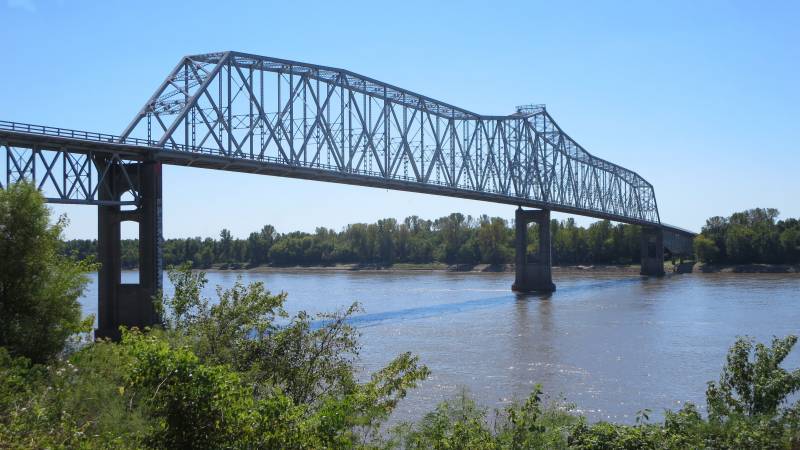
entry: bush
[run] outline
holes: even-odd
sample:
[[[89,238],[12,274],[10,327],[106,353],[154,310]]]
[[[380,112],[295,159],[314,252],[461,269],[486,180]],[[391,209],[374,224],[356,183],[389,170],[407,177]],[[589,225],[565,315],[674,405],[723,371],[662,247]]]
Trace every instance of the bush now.
[[[154,336],[146,336],[136,332],[124,334],[122,344],[134,359],[129,369],[128,389],[148,393],[139,399],[144,403],[148,416],[154,420],[146,440],[152,448],[192,448],[196,449],[245,448],[255,437],[259,422],[255,402],[251,392],[243,383],[239,375],[224,366],[209,366],[202,364],[197,356],[186,348],[171,348],[169,343]]]
[[[434,448],[439,449],[474,448],[489,449],[496,448],[496,442],[485,420],[486,410],[478,407],[474,401],[463,391],[455,400],[442,402],[433,412],[426,414],[418,425],[404,424],[394,430],[399,442],[407,449],[423,449]]]
[[[47,362],[64,349],[67,339],[76,333],[90,330],[94,318],[82,319],[79,301],[89,279],[84,275],[94,267],[87,262],[78,262],[59,253],[61,233],[68,221],[62,216],[53,225],[49,224],[49,211],[42,196],[32,184],[17,183],[0,190],[0,319],[0,346],[5,347],[12,356],[23,356],[37,363]]]
[[[132,390],[125,390],[125,372],[129,359],[121,346],[108,343],[95,343],[73,354],[69,359],[52,362],[49,366],[33,365],[24,357],[11,358],[0,348],[0,438],[0,448],[141,448],[141,441],[149,425],[136,402]]]

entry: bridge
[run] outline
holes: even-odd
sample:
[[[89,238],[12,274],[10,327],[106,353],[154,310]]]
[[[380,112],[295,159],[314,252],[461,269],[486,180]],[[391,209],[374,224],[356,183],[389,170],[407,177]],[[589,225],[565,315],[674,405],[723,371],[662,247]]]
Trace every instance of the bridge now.
[[[25,179],[38,185],[49,202],[98,206],[98,257],[100,261],[97,336],[116,336],[118,325],[145,326],[160,321],[150,299],[161,289],[162,165],[167,164],[349,184],[502,203],[516,206],[516,274],[513,289],[520,291],[554,291],[551,274],[550,211],[557,211],[642,226],[642,275],[663,275],[664,248],[674,254],[690,254],[692,232],[661,223],[653,186],[635,172],[592,155],[562,130],[543,105],[520,106],[509,116],[482,115],[342,69],[229,51],[183,57],[120,135],[116,135],[0,121],[0,145],[5,178],[0,180],[0,188]],[[120,222],[133,221],[139,224],[140,276],[138,284],[122,284],[120,262]],[[526,228],[531,221],[538,224],[540,246],[537,255],[527,255]]]

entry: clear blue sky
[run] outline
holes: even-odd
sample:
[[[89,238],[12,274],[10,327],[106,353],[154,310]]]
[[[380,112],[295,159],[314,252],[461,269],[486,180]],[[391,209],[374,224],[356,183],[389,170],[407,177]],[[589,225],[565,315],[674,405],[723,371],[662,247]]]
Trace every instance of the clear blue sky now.
[[[0,0],[0,41],[3,49],[0,67],[0,119],[119,134],[182,55],[230,49],[346,68],[477,112],[507,115],[519,104],[544,103],[562,127],[592,153],[639,172],[654,185],[663,221],[698,231],[707,217],[758,206],[777,207],[784,216],[800,216],[800,131],[800,2],[513,2],[398,1],[394,2],[234,2],[92,1]],[[171,167],[164,170],[164,236],[215,236],[225,226],[241,237],[269,222],[283,232],[297,229],[310,231],[319,225],[339,229],[347,223],[416,214],[430,219],[455,211],[513,217],[513,206],[260,176]],[[93,207],[57,206],[73,220],[67,237],[96,237],[96,213]]]

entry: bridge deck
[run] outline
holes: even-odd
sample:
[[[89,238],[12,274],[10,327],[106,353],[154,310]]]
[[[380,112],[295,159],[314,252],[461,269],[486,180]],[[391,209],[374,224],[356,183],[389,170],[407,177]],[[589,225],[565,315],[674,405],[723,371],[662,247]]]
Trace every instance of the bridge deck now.
[[[600,211],[596,211],[494,193],[454,188],[441,183],[420,183],[411,178],[405,179],[388,179],[374,174],[355,172],[343,173],[323,164],[307,165],[299,164],[288,166],[279,160],[268,158],[231,157],[209,148],[184,149],[177,147],[170,148],[156,147],[146,140],[129,138],[124,140],[118,136],[107,134],[0,121],[0,144],[7,153],[21,149],[33,152],[50,152],[56,154],[113,154],[127,161],[155,160],[170,165],[183,166],[294,178],[363,186],[453,197],[543,209],[645,226],[655,226],[671,232],[683,235],[693,235],[691,231],[664,224],[655,224],[651,222]],[[54,203],[101,204],[98,200],[49,196],[47,200]],[[44,162],[45,174],[39,173],[39,187],[48,188],[49,178],[61,178],[47,173],[48,158],[40,158]],[[36,158],[31,157],[32,164],[37,164]],[[35,175],[35,171],[32,166],[29,170]],[[11,181],[7,175],[5,183]],[[14,170],[6,170],[9,175]]]

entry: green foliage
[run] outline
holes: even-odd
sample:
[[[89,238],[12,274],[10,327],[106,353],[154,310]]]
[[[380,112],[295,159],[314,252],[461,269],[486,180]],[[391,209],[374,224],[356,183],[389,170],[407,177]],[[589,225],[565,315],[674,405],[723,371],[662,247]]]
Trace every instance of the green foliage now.
[[[696,236],[693,242],[693,247],[695,255],[700,262],[713,263],[718,261],[720,254],[719,249],[714,241],[710,238],[701,234]]]
[[[358,305],[354,305],[344,311],[311,317],[303,311],[280,326],[275,321],[289,319],[283,308],[286,294],[271,295],[260,282],[245,286],[240,279],[229,290],[218,290],[219,303],[211,305],[210,301],[201,297],[201,291],[206,282],[204,273],[192,273],[187,265],[179,269],[169,271],[169,277],[175,287],[174,297],[164,299],[165,322],[174,334],[190,344],[197,354],[206,360],[229,365],[249,375],[255,382],[279,384],[296,403],[310,403],[323,392],[344,392],[353,387],[354,359],[358,352],[357,333],[347,322],[350,316],[358,311]],[[312,319],[323,326],[312,327]]]
[[[193,448],[198,449],[243,448],[253,439],[259,422],[252,392],[243,384],[239,375],[224,366],[202,364],[197,356],[186,348],[173,348],[167,342],[155,336],[148,336],[133,332],[123,335],[123,344],[136,361],[130,365],[128,389],[147,393],[142,399],[149,417],[155,420],[145,440],[154,448]]]
[[[26,357],[37,363],[45,362],[63,350],[67,339],[76,333],[91,330],[92,318],[82,319],[79,300],[89,279],[84,275],[94,267],[90,262],[78,262],[61,254],[60,247],[61,233],[67,222],[63,216],[53,224],[49,224],[49,211],[42,196],[34,186],[26,183],[17,183],[0,190],[0,346],[6,347],[11,355]]]
[[[663,423],[649,423],[648,410],[638,412],[635,426],[599,422],[591,424],[570,412],[571,407],[558,402],[543,406],[540,386],[522,403],[513,403],[492,417],[464,393],[443,403],[417,423],[397,426],[388,435],[380,429],[407,392],[430,373],[413,355],[403,353],[363,384],[352,381],[327,390],[327,382],[306,384],[305,392],[315,393],[300,402],[282,388],[299,373],[288,371],[273,377],[238,366],[250,358],[256,368],[266,356],[249,352],[281,334],[288,325],[279,325],[282,298],[245,285],[227,294],[225,313],[217,312],[214,318],[228,317],[227,325],[242,329],[254,325],[265,332],[263,337],[253,337],[254,348],[243,344],[236,335],[212,334],[203,329],[211,315],[199,294],[203,276],[186,270],[171,273],[179,300],[167,299],[165,309],[180,305],[180,313],[171,312],[167,331],[124,331],[122,343],[97,342],[47,366],[35,365],[0,348],[0,442],[3,448],[258,448],[559,449],[672,449],[695,448],[728,449],[795,448],[800,442],[798,406],[785,403],[798,389],[799,370],[789,371],[779,367],[797,340],[793,337],[775,339],[770,347],[741,338],[731,349],[719,383],[708,385],[709,418],[705,420],[691,403],[676,412],[666,411]],[[233,350],[216,353],[200,338],[215,335],[232,345]],[[310,369],[322,373],[336,367],[335,363]],[[311,348],[300,347],[295,355],[304,358]]]
[[[512,449],[523,448],[535,448],[550,449],[567,448],[565,438],[578,419],[568,412],[571,406],[559,403],[548,405],[542,405],[542,391],[540,385],[536,385],[533,391],[525,402],[521,404],[515,402],[504,410],[503,414],[497,419],[500,424],[497,440],[500,448],[508,448]]]
[[[780,366],[797,341],[795,335],[780,339],[774,339],[771,345],[755,344],[749,339],[741,338],[731,347],[719,383],[709,382],[707,393],[708,419],[704,420],[691,403],[677,412],[666,411],[664,424],[647,424],[641,421],[632,427],[602,422],[591,425],[581,422],[572,432],[569,438],[570,447],[584,449],[637,449],[641,448],[666,449],[701,448],[724,449],[780,449],[797,448],[800,443],[799,401],[792,405],[787,404],[789,398],[800,390],[800,369],[788,371]]]
[[[500,264],[510,260],[513,256],[510,245],[513,235],[504,220],[498,217],[490,218],[484,215],[480,218],[477,236],[478,245],[481,257],[481,263]]]
[[[125,390],[126,376],[124,371],[130,359],[121,346],[108,343],[96,343],[71,355],[68,359],[51,362],[48,366],[32,365],[23,357],[10,359],[0,347],[0,390],[3,406],[0,410],[0,444],[1,448],[140,448],[139,443],[145,434],[147,422],[130,390]]]
[[[513,230],[503,218],[483,216],[477,219],[455,213],[432,221],[412,216],[401,222],[391,219],[383,219],[371,224],[351,224],[340,232],[320,227],[313,234],[298,232],[279,234],[270,224],[242,239],[233,238],[228,230],[222,230],[219,240],[195,238],[167,240],[164,244],[164,261],[169,265],[191,262],[195,268],[207,269],[218,263],[232,267],[247,265],[252,266],[268,263],[279,266],[354,263],[388,265],[395,263],[501,264],[513,262]],[[698,260],[710,263],[800,263],[800,222],[796,219],[777,220],[778,210],[757,208],[723,217],[710,217],[693,244]],[[573,218],[561,221],[552,220],[552,262],[557,265],[582,264],[631,264],[639,262],[641,249],[640,230],[638,226],[599,221],[586,228],[577,226]],[[64,253],[83,260],[96,252],[96,241],[76,240],[65,243]],[[125,268],[135,267],[138,261],[138,240],[123,240],[122,263]],[[529,252],[535,252],[538,245],[535,223],[528,230]]]
[[[416,424],[404,423],[389,431],[383,428],[400,401],[431,372],[413,355],[403,352],[365,382],[357,380],[358,334],[349,321],[359,310],[357,303],[342,311],[311,316],[303,311],[291,317],[284,311],[285,293],[271,294],[261,283],[243,284],[240,278],[231,289],[218,289],[215,302],[203,297],[206,277],[188,264],[168,272],[176,292],[156,303],[165,319],[163,329],[123,330],[121,343],[99,341],[57,357],[60,348],[41,353],[42,346],[23,347],[15,334],[0,347],[0,448],[73,448],[312,449],[320,448],[547,449],[775,449],[800,448],[800,401],[790,402],[800,390],[800,368],[790,371],[780,367],[798,340],[793,336],[773,340],[770,347],[742,337],[732,346],[718,383],[710,382],[707,390],[708,418],[704,418],[691,403],[678,411],[665,411],[664,423],[650,423],[649,410],[638,411],[635,424],[588,423],[560,401],[544,405],[539,385],[525,401],[494,412],[493,418],[463,392],[454,400],[443,402]],[[351,256],[373,253],[384,259],[391,253],[410,259],[438,252],[456,262],[483,255],[498,261],[510,236],[502,220],[482,217],[476,226],[471,218],[452,215],[437,223],[409,217],[402,225],[390,220],[347,229],[355,245],[347,248]],[[25,273],[12,298],[4,295],[4,309],[8,298],[49,299],[71,305],[85,282],[81,271],[89,267],[58,255],[56,245],[63,222],[48,226],[46,209],[33,188],[18,187],[2,199],[4,255],[14,256],[12,250],[48,256],[50,263],[41,266],[21,259],[47,286],[41,289]],[[695,242],[696,247],[738,253],[743,246],[734,242],[739,229],[754,233],[752,251],[764,258],[773,242],[794,246],[796,221],[773,223],[778,212],[765,209],[710,222],[704,238]],[[597,254],[633,252],[638,230],[600,222],[584,230],[569,222],[552,223],[564,251],[580,245]],[[319,228],[309,243],[310,252],[323,259],[341,255],[332,243],[337,233]],[[248,254],[228,233],[223,233],[224,244],[212,252],[235,260]],[[268,241],[273,232],[267,228],[253,240],[274,250],[280,243]],[[12,209],[16,201],[34,220],[26,225]],[[431,246],[437,228],[445,238]],[[35,312],[51,314],[54,309],[40,306]],[[60,275],[42,274],[42,269],[61,271]],[[203,248],[188,246],[187,251],[201,253]],[[73,332],[83,328],[73,322]]]
[[[194,268],[207,269],[218,263],[225,268],[271,264],[278,266],[311,265],[328,265],[338,263],[389,265],[396,263],[501,264],[513,262],[513,228],[503,218],[482,216],[477,219],[456,213],[432,221],[410,216],[401,222],[388,218],[369,224],[363,223],[351,224],[340,232],[321,227],[313,233],[293,232],[279,235],[270,224],[250,234],[247,239],[235,239],[228,230],[222,230],[219,240],[195,238],[166,240],[163,247],[164,260],[167,265],[179,265],[190,261]],[[554,264],[626,264],[638,262],[640,257],[640,227],[603,221],[594,223],[589,228],[577,227],[573,218],[562,221],[552,220],[553,251],[552,255]],[[97,241],[74,240],[65,243],[64,253],[81,258],[94,254]],[[138,262],[138,240],[124,240],[122,247],[122,264],[124,268],[134,268]],[[529,251],[534,252],[538,245],[535,224],[529,228]],[[786,235],[786,241],[792,246],[794,235]]]
[[[730,262],[737,263],[757,262],[758,256],[755,246],[755,231],[748,227],[741,225],[734,225],[729,227],[725,240],[725,244]]]
[[[394,428],[392,443],[396,446],[409,449],[457,449],[466,448],[489,449],[552,449],[567,448],[567,438],[576,424],[580,423],[578,418],[569,413],[570,406],[559,403],[542,405],[541,390],[538,385],[524,403],[514,403],[501,411],[495,411],[493,424],[491,426],[486,409],[480,407],[463,391],[452,400],[443,402],[432,412],[424,416],[417,424],[405,423]]]
[[[776,417],[780,420],[784,419],[800,406],[800,402],[796,403],[793,409],[786,409],[782,407],[787,398],[794,393],[800,391],[800,368],[790,372],[780,366],[797,342],[797,336],[789,336],[782,339],[774,338],[770,347],[760,343],[754,345],[753,341],[746,338],[739,338],[729,351],[725,365],[718,383],[710,382],[707,391],[709,418],[715,421],[723,421],[732,416],[759,417]]]
[[[272,295],[260,282],[244,286],[240,279],[228,290],[218,289],[219,302],[214,304],[200,295],[206,282],[204,274],[192,272],[187,265],[168,273],[176,291],[173,296],[162,300],[167,329],[165,337],[174,346],[187,346],[201,363],[229,367],[251,388],[251,395],[263,402],[260,408],[273,413],[285,410],[287,405],[299,405],[292,415],[299,415],[305,425],[314,428],[308,435],[318,439],[322,446],[348,448],[367,437],[374,438],[380,425],[387,419],[397,404],[416,383],[428,376],[428,368],[419,364],[417,358],[407,353],[401,354],[363,384],[357,383],[355,362],[358,352],[358,333],[348,323],[349,318],[360,309],[356,303],[345,311],[311,316],[302,311],[290,319],[282,307],[287,294]],[[272,428],[283,426],[273,423]]]
[[[275,324],[286,317],[282,307],[285,295],[271,295],[259,284],[241,285],[219,292],[220,302],[212,306],[200,296],[205,276],[185,269],[171,272],[177,295],[164,300],[163,310],[168,318],[166,330],[124,331],[122,343],[96,342],[47,367],[33,365],[26,359],[13,357],[0,347],[0,442],[9,442],[19,447],[90,448],[347,448],[366,446],[379,439],[378,430],[407,392],[428,375],[429,371],[411,354],[401,354],[365,383],[356,383],[352,358],[345,354],[357,345],[355,333],[345,322],[354,309],[335,317],[330,324],[311,327],[306,316],[292,320],[300,326]],[[296,362],[294,369],[272,374],[272,368],[287,367],[289,362]],[[284,345],[285,353],[271,351]],[[290,395],[284,394],[284,387],[291,389]]]
[[[485,420],[486,410],[477,406],[475,402],[463,391],[453,400],[440,403],[434,411],[425,415],[417,425],[404,424],[395,430],[398,440],[406,449],[465,449],[469,448],[492,449],[497,448],[494,437]]]
[[[591,425],[582,422],[574,428],[568,442],[570,448],[581,450],[634,450],[663,448],[657,444],[659,435],[657,428],[652,426],[634,427],[605,422],[601,422]]]
[[[695,253],[699,259],[706,262],[747,264],[751,263],[792,264],[800,263],[800,222],[796,219],[777,220],[779,213],[775,208],[757,208],[733,214],[727,218],[717,216],[708,219],[701,233],[695,240]]]
[[[250,265],[255,266],[268,262],[268,253],[274,243],[276,235],[276,232],[273,226],[269,225],[265,225],[259,232],[254,232],[249,235],[247,245],[247,259]]]
[[[304,312],[300,312],[285,326],[271,335],[261,334],[258,338],[247,341],[246,364],[257,379],[280,385],[293,400],[299,403],[315,403],[321,395],[337,393],[342,394],[351,392],[355,385],[353,376],[355,369],[355,359],[359,352],[358,334],[347,322],[350,317],[359,310],[359,305],[355,304],[344,311],[320,314],[313,318]],[[323,325],[315,327],[313,323]]]
[[[792,223],[788,220],[784,223],[784,227],[779,236],[780,246],[784,252],[785,260],[791,262],[796,261],[800,261],[800,223],[796,220]]]
[[[310,256],[313,245],[313,238],[299,233],[293,233],[277,241],[270,250],[269,255],[271,261],[278,265],[282,265],[313,264],[312,259]]]

